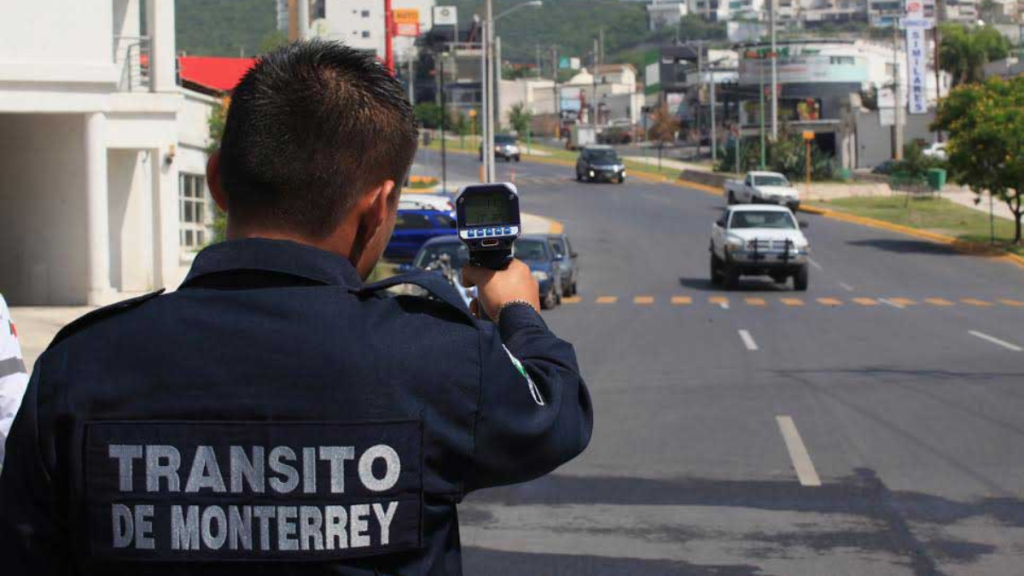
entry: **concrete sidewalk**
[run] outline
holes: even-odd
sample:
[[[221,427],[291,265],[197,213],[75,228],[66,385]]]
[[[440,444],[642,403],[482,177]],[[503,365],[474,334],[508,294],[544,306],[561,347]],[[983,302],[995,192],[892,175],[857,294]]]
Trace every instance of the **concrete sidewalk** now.
[[[709,165],[680,161],[667,158],[663,158],[660,165],[664,168],[670,168],[677,169],[681,171],[686,169],[707,172],[713,171],[712,167]],[[658,166],[659,162],[655,151],[652,156],[648,156],[646,159],[642,156],[624,156],[623,158],[626,160],[650,166]]]
[[[940,195],[957,204],[988,214],[990,210],[989,194],[980,195],[981,201],[976,204],[975,201],[979,196],[968,189],[961,189],[955,188],[951,189],[947,186]],[[1014,216],[1008,205],[1003,201],[998,198],[994,198],[991,206],[993,214],[997,217],[1014,221]]]

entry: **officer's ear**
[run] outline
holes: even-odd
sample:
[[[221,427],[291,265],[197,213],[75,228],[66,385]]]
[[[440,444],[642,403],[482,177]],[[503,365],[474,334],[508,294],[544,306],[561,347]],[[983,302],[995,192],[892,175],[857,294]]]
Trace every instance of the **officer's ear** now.
[[[209,156],[206,169],[207,184],[213,198],[220,209],[225,212],[227,211],[227,199],[220,184],[220,151],[218,150]]]
[[[387,222],[390,210],[393,206],[392,195],[397,193],[395,182],[391,180],[386,180],[363,197],[363,205],[360,227],[372,238]]]

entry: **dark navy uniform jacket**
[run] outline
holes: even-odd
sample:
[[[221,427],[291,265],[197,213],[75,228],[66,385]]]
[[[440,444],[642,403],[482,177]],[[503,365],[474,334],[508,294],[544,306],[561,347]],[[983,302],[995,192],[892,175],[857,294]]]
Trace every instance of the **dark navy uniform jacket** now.
[[[37,362],[22,409],[14,423],[0,485],[0,563],[4,575],[69,573],[98,574],[314,573],[319,574],[461,574],[457,504],[469,491],[538,478],[583,452],[592,433],[592,408],[571,345],[554,336],[537,313],[524,304],[507,307],[496,325],[474,319],[439,275],[422,274],[404,279],[427,288],[433,298],[388,295],[383,289],[400,281],[365,286],[347,260],[329,253],[291,242],[253,239],[219,243],[200,252],[183,286],[173,294],[145,296],[93,312],[63,330]]]

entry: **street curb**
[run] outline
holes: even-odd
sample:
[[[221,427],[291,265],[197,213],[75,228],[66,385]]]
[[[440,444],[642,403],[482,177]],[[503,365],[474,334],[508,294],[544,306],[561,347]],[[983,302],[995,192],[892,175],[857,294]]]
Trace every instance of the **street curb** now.
[[[714,196],[722,196],[722,189],[720,188],[686,180],[680,179],[674,182],[674,184],[683,187],[696,189]]]
[[[992,255],[981,252],[983,247],[976,244],[962,241],[954,237],[918,229],[868,217],[858,216],[824,208],[809,206],[802,204],[799,209],[801,211],[868,227],[890,231],[948,246],[961,253],[974,256],[979,256],[1009,263],[1024,270],[1024,257],[1013,254]]]
[[[525,213],[523,214],[546,221],[548,224],[548,234],[560,234],[564,233],[565,228],[563,223],[548,217],[532,214]]]

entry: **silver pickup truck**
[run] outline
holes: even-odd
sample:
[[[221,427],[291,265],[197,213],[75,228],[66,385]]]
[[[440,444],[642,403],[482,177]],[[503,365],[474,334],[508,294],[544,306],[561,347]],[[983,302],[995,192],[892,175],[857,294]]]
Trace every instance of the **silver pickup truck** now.
[[[728,204],[740,204],[763,203],[783,205],[795,213],[800,203],[798,192],[783,175],[775,172],[752,171],[748,172],[744,180],[728,180],[725,184],[725,193]]]

